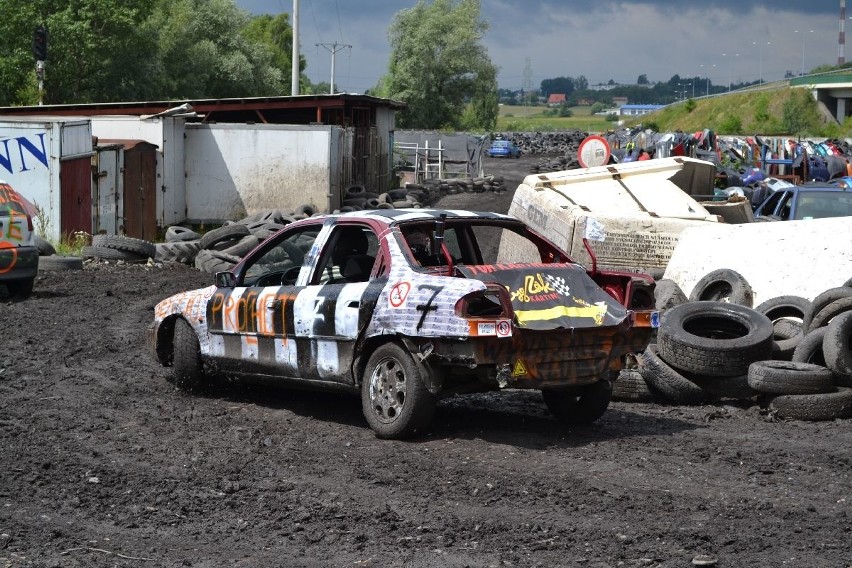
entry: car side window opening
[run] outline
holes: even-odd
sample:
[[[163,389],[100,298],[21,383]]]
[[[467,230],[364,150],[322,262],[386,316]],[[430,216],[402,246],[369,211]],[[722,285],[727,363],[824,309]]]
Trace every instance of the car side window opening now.
[[[415,261],[415,266],[428,267],[443,266],[447,265],[447,260],[439,250],[437,254],[433,254],[434,224],[418,224],[401,227],[401,231],[411,254]],[[446,227],[443,234],[443,243],[455,264],[471,263],[461,251],[460,235],[454,227]]]
[[[318,284],[351,283],[369,281],[379,248],[378,237],[370,228],[358,225],[341,225],[333,229],[326,252],[321,260],[319,268],[312,281]]]
[[[243,278],[243,286],[265,286],[294,285],[305,258],[313,245],[321,227],[309,227],[301,231],[289,234],[246,267]]]
[[[761,214],[765,216],[776,215],[780,214],[780,212],[776,211],[777,208],[781,199],[786,192],[780,191],[776,191],[766,202],[764,206],[761,209]]]
[[[779,215],[782,220],[789,220],[792,206],[793,198],[792,200],[793,194],[791,193],[787,193],[784,198],[784,200],[781,204],[779,212]]]

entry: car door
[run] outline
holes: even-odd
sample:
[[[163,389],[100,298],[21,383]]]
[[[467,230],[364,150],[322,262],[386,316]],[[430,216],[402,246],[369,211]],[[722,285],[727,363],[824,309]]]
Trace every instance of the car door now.
[[[287,338],[296,345],[296,357],[301,376],[309,380],[352,384],[351,370],[358,338],[369,322],[380,293],[386,282],[386,277],[376,277],[376,259],[379,254],[379,240],[376,232],[369,224],[348,222],[333,226],[304,287],[300,288],[292,302],[292,331]]]
[[[270,238],[257,250],[250,255],[234,274],[234,286],[220,286],[214,292],[207,305],[207,315],[211,346],[210,351],[223,371],[244,375],[267,375],[299,377],[299,368],[295,345],[288,342],[293,334],[292,305],[300,289],[299,282],[304,281],[316,256],[312,252],[323,231],[322,223],[318,222],[288,230]]]

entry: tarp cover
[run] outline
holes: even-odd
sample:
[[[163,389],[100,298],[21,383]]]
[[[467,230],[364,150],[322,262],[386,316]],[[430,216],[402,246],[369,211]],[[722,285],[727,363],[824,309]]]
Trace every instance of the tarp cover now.
[[[627,317],[626,309],[596,284],[580,266],[569,264],[534,264],[520,263],[490,265],[458,266],[457,270],[466,277],[486,282],[496,282],[505,287],[510,295],[517,326],[525,328],[539,330],[585,328],[617,325]]]

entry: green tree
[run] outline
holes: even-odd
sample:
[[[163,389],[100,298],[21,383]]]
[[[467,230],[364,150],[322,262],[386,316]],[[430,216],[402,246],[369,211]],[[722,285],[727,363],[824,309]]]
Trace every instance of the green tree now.
[[[159,0],[155,10],[147,25],[147,32],[156,35],[160,60],[163,68],[161,92],[167,98],[223,97],[279,95],[286,90],[281,70],[273,65],[273,52],[265,45],[254,43],[240,33],[250,21],[248,13],[236,7],[233,0]]]
[[[377,94],[406,102],[408,107],[398,115],[398,126],[405,128],[493,129],[495,125],[498,111],[496,73],[497,69],[492,63],[481,41],[488,24],[480,17],[480,0],[436,0],[430,3],[420,0],[413,8],[402,10],[395,15],[389,31],[392,51],[387,75],[376,88]]]
[[[289,14],[284,13],[274,16],[266,14],[253,17],[242,31],[242,35],[252,43],[266,46],[271,52],[271,65],[280,71],[285,88],[284,94],[292,94],[291,76],[292,70],[292,49],[293,31],[289,21]],[[303,73],[306,67],[305,57],[300,56],[299,69],[300,81],[300,92],[305,92],[310,83]]]
[[[36,24],[44,24],[48,31],[48,49],[45,79],[45,103],[53,103],[121,100],[131,95],[137,97],[149,91],[148,79],[156,65],[151,56],[154,46],[152,38],[144,33],[143,26],[150,10],[149,3],[144,0],[4,0],[0,6],[0,104],[34,104],[37,100],[37,91],[34,87],[35,67],[31,51],[33,29]]]
[[[234,0],[0,0],[0,105],[35,104],[38,99],[31,45],[34,26],[41,23],[48,29],[48,54],[45,78],[45,103],[76,103],[183,98],[278,95],[289,93],[290,77],[289,45],[293,34],[286,16],[253,18],[235,5]]]
[[[642,74],[638,76],[637,80],[637,84],[640,85],[648,85],[649,83],[648,79],[646,74]]]

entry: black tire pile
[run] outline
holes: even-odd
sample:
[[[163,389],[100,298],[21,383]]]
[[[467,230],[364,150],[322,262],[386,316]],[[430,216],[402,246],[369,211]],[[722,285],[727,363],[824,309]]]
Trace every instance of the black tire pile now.
[[[587,132],[577,130],[573,131],[553,132],[512,132],[496,133],[501,137],[512,142],[521,149],[522,154],[545,154],[549,155],[575,153],[581,142],[588,136]]]
[[[663,314],[656,341],[637,357],[636,367],[621,372],[614,386],[613,399],[627,401],[697,404],[723,399],[753,399],[766,409],[770,417],[815,421],[852,418],[852,280],[843,286],[826,290],[812,301],[798,296],[782,296],[768,300],[753,309],[751,287],[740,274],[731,270],[716,270],[700,279],[688,300],[674,281],[660,280],[657,285],[656,306]]]
[[[180,262],[193,265],[203,272],[212,273],[229,270],[265,239],[280,230],[293,221],[319,214],[314,206],[304,205],[289,213],[274,209],[261,211],[237,221],[227,222],[222,226],[200,235],[187,229],[178,227],[168,227],[166,235],[166,242],[157,244],[159,256],[155,260]]]
[[[347,188],[344,192],[341,208],[337,212],[342,213],[361,210],[428,207],[445,195],[450,194],[464,193],[503,192],[507,189],[501,176],[485,176],[469,178],[427,179],[420,183],[408,183],[404,187],[390,190],[381,194],[369,191],[363,185],[354,185]]]

